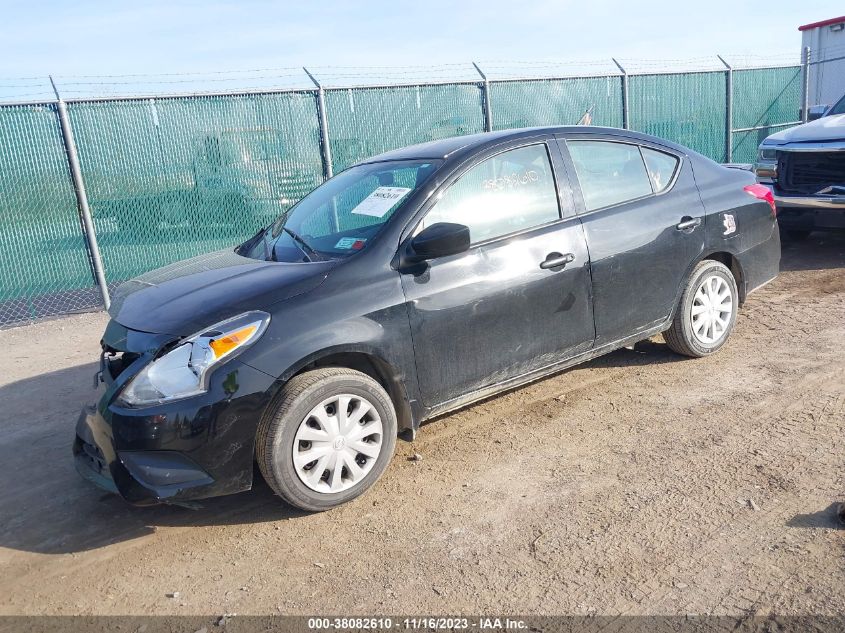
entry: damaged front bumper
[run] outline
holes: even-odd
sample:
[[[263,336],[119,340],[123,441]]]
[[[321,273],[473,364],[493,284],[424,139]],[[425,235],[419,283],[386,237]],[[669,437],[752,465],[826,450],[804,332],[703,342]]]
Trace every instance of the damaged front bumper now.
[[[85,407],[77,423],[73,452],[77,472],[85,479],[105,490],[119,494],[129,502],[138,505],[146,505],[176,500],[215,496],[215,481],[211,475],[185,455],[177,451],[163,450],[117,451],[114,447],[110,426],[94,407]]]
[[[75,440],[73,446],[73,453],[77,472],[85,479],[109,492],[118,493],[118,490],[111,475],[106,457],[94,439],[91,420],[96,410],[92,407],[86,407],[82,412],[77,423]]]
[[[118,361],[113,374],[106,362],[97,405],[84,408],[77,421],[73,450],[76,469],[83,478],[108,491],[115,492],[134,505],[178,502],[229,494],[249,489],[252,484],[255,436],[258,424],[275,388],[275,379],[235,359],[220,366],[211,373],[206,392],[185,399],[143,407],[131,407],[121,404],[118,398],[120,391],[147,360],[145,356],[153,346],[144,333],[122,331],[119,338],[120,348],[104,339],[107,347],[131,354],[132,362],[125,366]]]

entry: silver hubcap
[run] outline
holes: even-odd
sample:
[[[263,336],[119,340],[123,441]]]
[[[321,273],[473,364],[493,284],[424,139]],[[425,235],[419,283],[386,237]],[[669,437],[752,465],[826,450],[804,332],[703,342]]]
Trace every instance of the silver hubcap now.
[[[326,399],[311,410],[298,427],[293,444],[293,458],[296,474],[302,482],[312,490],[322,493],[334,493],[346,490],[358,484],[372,469],[381,451],[383,440],[383,426],[377,411],[370,402],[357,395],[341,394]]]
[[[729,285],[725,279],[717,275],[712,275],[704,279],[695,293],[691,309],[692,327],[694,335],[701,343],[712,345],[724,337],[728,329],[733,311],[733,296]]]

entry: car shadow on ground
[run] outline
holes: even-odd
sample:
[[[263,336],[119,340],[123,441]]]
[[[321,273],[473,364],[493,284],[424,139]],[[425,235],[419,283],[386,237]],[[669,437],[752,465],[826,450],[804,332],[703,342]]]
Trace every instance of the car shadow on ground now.
[[[651,339],[641,341],[632,346],[625,347],[582,364],[577,365],[572,369],[578,369],[614,367],[624,368],[666,363],[687,362],[692,359],[673,352],[663,341],[661,336],[657,335]]]
[[[52,491],[73,495],[75,509],[58,516],[47,516],[50,505],[43,506],[35,513],[0,524],[0,547],[46,554],[69,554],[93,550],[114,544],[138,539],[155,533],[161,527],[194,527],[254,524],[301,518],[309,515],[289,506],[276,496],[259,477],[252,490],[237,494],[200,501],[193,507],[163,505],[148,507],[132,507],[115,494],[101,491],[85,482],[68,480],[56,481]],[[29,503],[38,505],[39,499],[31,499]]]
[[[845,269],[845,231],[836,231],[814,232],[804,240],[796,241],[785,238],[782,241],[781,271],[823,270],[841,268]]]
[[[76,421],[80,411],[95,395],[91,385],[98,363],[87,363],[0,386],[0,422],[3,432],[0,442],[0,547],[49,554],[63,554],[89,550],[151,534],[159,527],[175,527],[258,523],[300,518],[308,515],[289,506],[274,494],[257,472],[252,490],[235,495],[204,500],[195,508],[164,506],[137,508],[81,479],[75,471],[71,449]]]
[[[841,504],[837,503],[833,503],[825,509],[812,513],[802,514],[798,514],[791,518],[786,524],[788,527],[804,528],[845,529],[845,525],[840,518]]]

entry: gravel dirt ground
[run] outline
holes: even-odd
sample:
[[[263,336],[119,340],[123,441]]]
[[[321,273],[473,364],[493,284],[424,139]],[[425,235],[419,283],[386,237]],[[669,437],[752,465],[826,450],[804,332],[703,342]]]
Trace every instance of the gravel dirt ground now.
[[[251,492],[205,502],[196,510],[173,507],[136,509],[82,481],[74,471],[69,448],[78,411],[88,401],[105,314],[79,315],[0,332],[0,614],[417,614],[421,613],[678,614],[845,614],[845,533],[836,523],[835,506],[845,493],[845,237],[817,234],[804,243],[785,244],[781,276],[746,302],[730,343],[715,356],[695,361],[674,356],[658,337],[424,425],[413,444],[401,442],[387,475],[367,495],[344,507],[315,516],[293,512],[260,481]]]

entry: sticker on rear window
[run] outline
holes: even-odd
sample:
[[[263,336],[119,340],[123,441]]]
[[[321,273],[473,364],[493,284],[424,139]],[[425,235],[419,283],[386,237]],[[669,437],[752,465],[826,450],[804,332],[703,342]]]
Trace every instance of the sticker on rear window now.
[[[363,215],[381,218],[406,195],[412,190],[410,188],[381,186],[377,188],[356,206],[351,212],[353,214]]]
[[[367,238],[343,237],[335,244],[334,248],[338,250],[360,250],[365,244]]]

